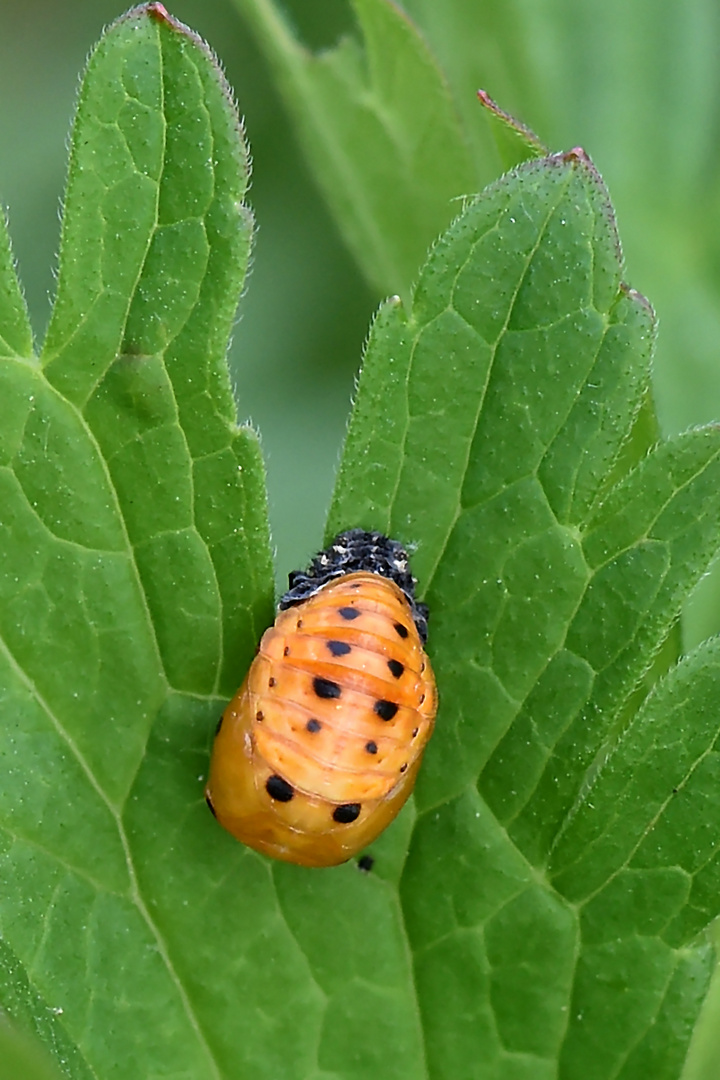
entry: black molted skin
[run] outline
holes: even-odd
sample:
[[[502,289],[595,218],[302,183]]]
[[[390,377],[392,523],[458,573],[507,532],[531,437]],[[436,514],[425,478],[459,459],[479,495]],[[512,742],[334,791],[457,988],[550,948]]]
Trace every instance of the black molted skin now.
[[[349,574],[362,571],[379,574],[395,582],[405,595],[412,610],[413,618],[422,642],[427,643],[428,607],[415,599],[416,581],[410,571],[407,551],[401,544],[378,532],[359,529],[352,529],[337,535],[330,546],[318,554],[305,571],[295,571],[289,575],[289,588],[278,604],[281,610],[303,602],[330,581]],[[339,612],[344,619],[355,619],[362,613],[354,608],[342,608]],[[408,636],[408,629],[398,622],[394,628],[403,639]]]

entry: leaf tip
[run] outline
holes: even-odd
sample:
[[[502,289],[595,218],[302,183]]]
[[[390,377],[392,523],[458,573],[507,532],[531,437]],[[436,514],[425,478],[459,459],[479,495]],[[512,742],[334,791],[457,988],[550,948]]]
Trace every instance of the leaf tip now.
[[[163,4],[158,2],[154,2],[147,5],[146,10],[148,16],[156,20],[170,24],[172,24],[173,21],[167,10]]]
[[[121,23],[131,20],[139,20],[145,17],[149,18],[156,22],[167,26],[175,30],[181,30],[185,29],[181,23],[169,13],[166,7],[157,0],[153,0],[153,2],[142,4],[134,7],[118,18],[117,23]]]
[[[501,108],[485,89],[477,89],[477,96],[482,106],[486,109],[508,129],[517,136],[531,149],[539,156],[547,155],[549,150],[532,129]]]
[[[594,167],[589,156],[583,147],[577,146],[561,154],[563,161],[569,162],[576,161],[594,169]]]
[[[250,163],[244,127],[233,91],[224,73],[222,65],[213,50],[197,32],[168,12],[164,4],[156,0],[142,4],[130,10],[118,20],[148,18],[185,38],[193,46],[201,52],[213,71],[234,121],[235,128],[242,144],[246,170],[250,172]]]
[[[582,170],[588,183],[594,188],[598,201],[597,205],[604,219],[615,249],[618,262],[622,267],[624,261],[621,243],[615,213],[610,196],[604,181],[600,173],[590,157],[583,147],[577,146],[569,150],[552,156],[554,160],[578,167]]]
[[[620,286],[620,291],[627,299],[637,305],[644,310],[650,320],[654,325],[656,321],[656,313],[654,307],[645,295],[621,281]]]

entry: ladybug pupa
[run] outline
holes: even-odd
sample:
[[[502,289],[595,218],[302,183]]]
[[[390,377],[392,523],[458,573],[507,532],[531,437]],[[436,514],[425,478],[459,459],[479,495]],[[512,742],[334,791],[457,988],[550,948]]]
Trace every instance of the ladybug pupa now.
[[[407,553],[401,545],[379,533],[355,529],[339,534],[330,546],[314,558],[308,570],[292,573],[274,625],[266,631],[244,682],[225,710],[215,737],[206,792],[207,803],[221,825],[244,844],[278,859],[315,867],[341,864],[367,846],[395,817],[411,793],[425,747],[432,733],[437,706],[435,679],[424,647],[427,637],[427,608],[415,599],[415,581],[409,570]]]

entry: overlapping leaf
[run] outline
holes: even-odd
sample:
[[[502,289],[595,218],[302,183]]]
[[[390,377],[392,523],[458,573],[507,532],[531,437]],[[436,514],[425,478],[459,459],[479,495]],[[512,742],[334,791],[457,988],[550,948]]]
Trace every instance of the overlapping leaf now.
[[[418,817],[400,887],[433,1077],[459,1075],[473,1060],[483,1076],[608,1076],[676,1075],[710,972],[709,947],[651,939],[644,965],[635,948],[637,926],[617,922],[611,904],[598,899],[589,925],[584,902],[552,884],[546,870],[554,846],[580,805],[601,826],[588,785],[626,720],[636,689],[671,629],[683,598],[706,566],[717,544],[720,431],[700,430],[658,447],[611,491],[607,480],[646,388],[653,319],[644,300],[621,285],[619,252],[607,200],[591,165],[572,154],[522,167],[471,204],[431,255],[409,314],[395,303],[382,312],[371,336],[328,532],[354,519],[418,543],[414,563],[432,609],[431,646],[440,681],[442,718],[417,791]],[[606,851],[586,853],[579,876],[608,874]],[[623,1034],[617,1032],[617,988],[623,988]],[[697,933],[712,917],[706,907],[692,928]],[[384,400],[389,405],[380,425],[372,423]],[[630,744],[622,741],[615,755],[622,761]]]
[[[363,44],[348,36],[334,48],[315,56],[303,47],[272,0],[235,0],[274,68],[278,82],[313,171],[343,235],[369,282],[383,294],[394,292],[408,293],[429,245],[452,218],[452,199],[475,190],[493,177],[497,162],[491,137],[485,138],[490,165],[486,160],[480,176],[442,72],[414,26],[397,6],[387,0],[353,0],[353,8],[362,32]]]

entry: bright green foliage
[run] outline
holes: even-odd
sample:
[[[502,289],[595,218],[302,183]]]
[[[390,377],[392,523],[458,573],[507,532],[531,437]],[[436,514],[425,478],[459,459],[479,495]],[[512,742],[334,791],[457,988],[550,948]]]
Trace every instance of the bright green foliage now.
[[[471,1060],[481,1077],[676,1076],[710,971],[709,946],[668,937],[638,947],[634,915],[618,923],[616,898],[571,892],[563,875],[551,879],[547,868],[568,821],[579,821],[578,805],[601,826],[591,782],[627,714],[627,701],[670,631],[683,597],[703,571],[717,544],[720,507],[720,429],[700,430],[657,448],[609,492],[606,479],[646,391],[653,316],[644,300],[621,285],[617,241],[605,194],[588,162],[572,155],[526,165],[473,202],[433,251],[408,314],[395,302],[382,309],[371,336],[327,533],[356,522],[418,543],[413,563],[431,608],[431,645],[442,701],[438,730],[417,788],[418,816],[399,892],[411,944],[431,1077],[464,1075]],[[602,881],[627,859],[608,843],[594,871]],[[691,747],[665,797],[707,749]],[[718,819],[698,796],[690,813],[702,814],[709,838]],[[681,667],[665,686],[685,679],[683,694],[701,691]],[[691,929],[695,935],[718,912],[705,907]],[[614,752],[617,762],[633,753],[630,735]],[[640,876],[637,888],[653,894],[653,878]],[[675,895],[675,918],[688,898]]]
[[[348,244],[368,280],[381,292],[408,293],[429,245],[454,216],[453,198],[480,189],[498,170],[492,139],[487,136],[484,172],[480,176],[443,75],[419,34],[407,17],[390,0],[351,0],[362,33],[363,47],[352,37],[344,38],[337,47],[314,57],[295,39],[273,0],[235,0],[275,69],[279,85],[317,179]]]
[[[480,189],[504,169],[531,155],[509,129],[495,123],[496,113],[478,111],[477,91],[484,90],[540,133],[553,150],[579,143],[590,151],[609,182],[623,223],[624,242],[632,274],[663,312],[663,330],[654,361],[653,398],[665,433],[720,417],[720,364],[716,361],[720,331],[720,211],[717,143],[718,116],[717,64],[720,30],[715,0],[642,2],[628,5],[622,0],[403,0],[366,0],[378,17],[399,6],[416,28],[414,39],[431,58],[432,76],[415,83],[416,116],[430,114],[436,80],[443,82],[460,123],[453,125],[475,170],[471,188],[458,176],[450,193],[456,197]],[[324,190],[337,189],[327,202],[344,236],[349,237],[348,220],[353,211],[342,198],[373,152],[356,130],[343,144],[343,170],[328,153],[317,153],[315,144],[327,128],[324,115],[335,113],[336,87],[311,80],[299,78],[293,56],[303,50],[288,46],[288,32],[277,12],[287,7],[279,0],[234,0],[271,63],[287,108],[295,121],[309,167]],[[720,567],[716,567],[683,611],[682,639],[688,648],[720,629]],[[391,235],[413,226],[409,214],[392,212],[396,181],[375,189],[376,216],[365,222],[367,251],[379,216],[390,217]],[[352,252],[368,278],[386,295],[407,295],[407,281],[416,282],[418,265],[409,267],[409,278],[381,277],[352,243]],[[380,118],[390,115],[397,86],[387,79],[374,87],[373,103]],[[374,44],[359,17],[356,33],[369,66]],[[368,99],[364,82],[352,83],[358,103]],[[436,231],[447,222],[444,216],[436,220]],[[336,11],[349,5],[330,5]]]
[[[0,225],[0,356],[8,358],[18,355],[31,355],[33,347],[32,335],[25,306],[18,281],[14,271],[9,241],[4,221]]]
[[[676,614],[720,541],[720,428],[699,429],[636,458],[644,442],[654,315],[645,300],[622,284],[619,246],[606,190],[583,154],[541,157],[474,197],[432,250],[409,307],[394,299],[381,309],[372,331],[327,529],[379,527],[413,546],[413,567],[431,609],[430,644],[442,705],[414,800],[372,848],[375,866],[309,870],[268,861],[236,843],[214,823],[201,798],[212,729],[273,612],[263,473],[254,433],[238,427],[223,357],[250,250],[246,152],[226,85],[202,43],[151,4],[114,24],[89,61],[74,132],[56,304],[40,363],[31,356],[27,323],[5,238],[0,246],[0,705],[0,1005],[48,1046],[66,1077],[105,1080],[264,1080],[446,1080],[674,1080],[681,1068],[714,960],[704,931],[719,909],[717,754],[720,646],[709,643],[656,683],[671,654]]]
[[[0,634],[3,781],[0,802],[3,889],[0,904],[3,935],[38,999],[37,1018],[52,1009],[76,1056],[66,1054],[70,1076],[148,1075],[165,1026],[173,1035],[163,1053],[166,1069],[202,1076],[213,1059],[198,1032],[149,896],[138,892],[139,850],[125,820],[151,728],[159,714],[176,719],[164,738],[190,752],[182,778],[184,804],[205,825],[197,755],[204,754],[220,702],[232,691],[271,612],[272,586],[262,465],[255,433],[238,428],[224,355],[248,261],[253,220],[242,202],[248,182],[247,153],[228,88],[204,45],[151,9],[139,10],[114,25],[92,56],[80,95],[65,208],[57,299],[40,363],[33,357],[26,318],[3,231],[0,391]],[[6,983],[1,998],[14,1014],[11,987]],[[178,729],[179,715],[191,717],[190,730]],[[153,799],[166,798],[158,783]]]

